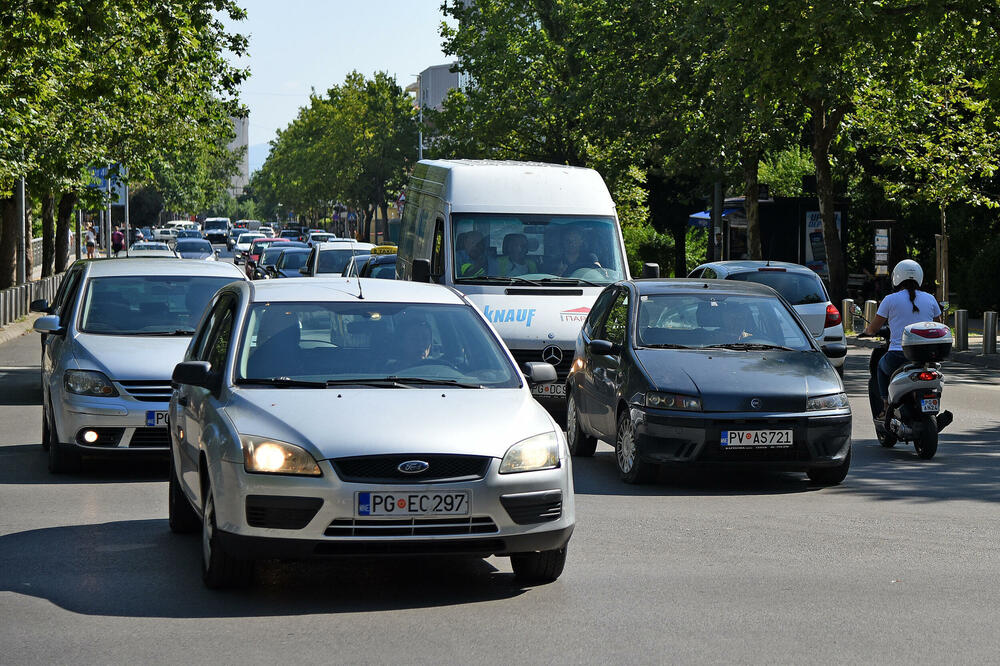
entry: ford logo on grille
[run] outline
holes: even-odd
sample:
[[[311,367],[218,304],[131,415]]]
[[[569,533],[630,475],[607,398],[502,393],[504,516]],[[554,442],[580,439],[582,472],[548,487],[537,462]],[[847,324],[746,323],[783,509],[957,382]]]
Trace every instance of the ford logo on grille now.
[[[401,472],[407,474],[417,474],[426,471],[429,467],[429,463],[419,460],[412,460],[410,461],[406,461],[398,465],[397,469]]]

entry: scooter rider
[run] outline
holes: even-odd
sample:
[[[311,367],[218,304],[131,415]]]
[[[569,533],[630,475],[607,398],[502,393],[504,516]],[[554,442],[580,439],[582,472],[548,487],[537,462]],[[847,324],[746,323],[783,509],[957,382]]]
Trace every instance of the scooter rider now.
[[[919,290],[923,280],[923,271],[916,261],[908,259],[899,262],[893,269],[891,279],[895,291],[884,298],[878,308],[877,313],[865,330],[865,335],[875,335],[888,322],[890,330],[890,343],[888,352],[884,354],[878,364],[878,389],[883,402],[882,414],[876,420],[883,420],[888,407],[888,389],[891,376],[906,360],[902,348],[901,340],[904,328],[910,324],[929,321],[941,321],[941,310],[937,301],[933,295]]]

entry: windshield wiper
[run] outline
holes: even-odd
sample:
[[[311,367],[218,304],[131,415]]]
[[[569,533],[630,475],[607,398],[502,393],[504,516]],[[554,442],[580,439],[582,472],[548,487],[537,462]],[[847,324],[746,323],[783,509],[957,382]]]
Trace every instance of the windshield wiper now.
[[[441,379],[414,377],[390,377],[386,379],[405,384],[430,385],[442,385],[453,386],[461,388],[474,388],[476,389],[485,388],[484,385],[457,381],[449,379]]]
[[[578,284],[584,284],[595,287],[604,287],[605,285],[581,278],[573,277],[551,277],[549,278],[542,278],[538,280],[538,282],[545,283],[555,283]]]
[[[646,344],[640,345],[644,348],[663,349],[692,349],[693,347],[686,345],[666,343],[661,344]]]
[[[312,388],[327,388],[327,382],[317,381],[299,380],[286,377],[274,377],[272,378],[252,378],[238,379],[235,383],[242,384],[264,384],[279,387]]]
[[[123,335],[148,336],[190,336],[195,333],[195,329],[175,329],[168,331],[143,331],[127,333],[123,333]]]
[[[725,344],[708,345],[701,348],[708,349],[717,348],[752,351],[753,350],[775,350],[796,351],[792,348],[778,345],[755,343],[729,343]]]
[[[544,286],[538,282],[517,276],[491,276],[487,275],[483,276],[462,278],[456,278],[456,282],[489,282],[487,283],[498,282],[508,285],[517,284],[524,284],[534,286]]]

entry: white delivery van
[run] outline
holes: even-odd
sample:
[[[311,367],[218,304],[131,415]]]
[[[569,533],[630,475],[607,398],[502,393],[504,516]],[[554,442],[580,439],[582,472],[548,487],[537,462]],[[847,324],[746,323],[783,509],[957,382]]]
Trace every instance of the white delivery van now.
[[[534,385],[531,392],[558,417],[565,417],[565,385],[578,333],[599,292],[607,285],[629,277],[622,236],[613,201],[601,175],[591,169],[537,163],[459,160],[421,161],[416,165],[407,187],[396,266],[399,279],[413,279],[413,260],[429,260],[431,280],[461,290],[492,322],[518,362],[544,361],[555,365],[559,379],[555,384]]]

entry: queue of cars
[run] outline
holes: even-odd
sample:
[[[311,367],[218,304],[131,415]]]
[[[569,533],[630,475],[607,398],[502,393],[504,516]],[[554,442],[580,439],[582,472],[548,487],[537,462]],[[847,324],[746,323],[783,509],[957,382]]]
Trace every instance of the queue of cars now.
[[[571,456],[592,456],[600,439],[613,444],[619,475],[628,484],[653,480],[660,465],[735,465],[804,472],[817,484],[837,484],[847,476],[851,457],[851,412],[834,364],[847,350],[825,324],[818,337],[809,321],[812,296],[793,303],[779,288],[801,280],[795,266],[704,266],[691,279],[631,280],[614,211],[588,171],[542,165],[433,165],[418,174],[426,180],[441,179],[445,199],[410,196],[398,248],[344,240],[301,242],[241,230],[238,241],[247,243],[245,272],[227,263],[178,259],[82,260],[71,267],[53,304],[32,304],[48,314],[34,325],[43,335],[43,439],[53,473],[74,469],[82,456],[170,450],[169,523],[174,532],[201,531],[203,577],[210,588],[245,585],[258,559],[401,554],[508,555],[518,580],[547,583],[561,575],[575,521]],[[518,184],[543,172],[552,192],[584,186],[591,196],[559,207]],[[529,192],[523,202],[482,203],[487,179],[496,193]],[[380,421],[379,429],[360,416],[376,406]]]

